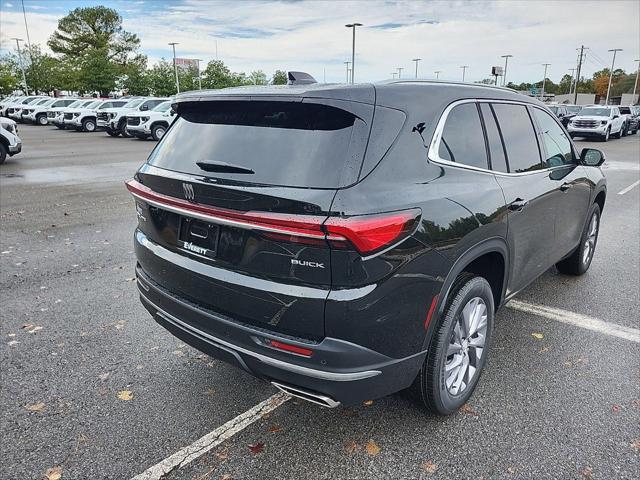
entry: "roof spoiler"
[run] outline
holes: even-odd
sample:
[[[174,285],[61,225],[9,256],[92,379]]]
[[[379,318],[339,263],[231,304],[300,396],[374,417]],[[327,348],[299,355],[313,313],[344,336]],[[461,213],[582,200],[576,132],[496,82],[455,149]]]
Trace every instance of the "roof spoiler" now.
[[[288,85],[305,85],[317,83],[316,79],[312,76],[305,72],[289,71],[287,72],[288,78]]]

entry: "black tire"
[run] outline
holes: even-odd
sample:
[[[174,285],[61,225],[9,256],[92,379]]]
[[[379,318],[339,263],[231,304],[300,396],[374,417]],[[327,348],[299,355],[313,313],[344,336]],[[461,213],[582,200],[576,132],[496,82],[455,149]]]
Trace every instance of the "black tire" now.
[[[95,132],[97,127],[96,122],[93,118],[85,118],[82,122],[82,131],[87,132]]]
[[[604,142],[608,142],[608,141],[610,137],[610,128],[608,128],[604,136],[601,137],[601,140]]]
[[[41,114],[36,117],[36,122],[35,122],[37,125],[44,126],[48,125],[48,121],[47,116],[46,114]]]
[[[620,139],[621,138],[624,136],[624,132],[626,127],[623,125],[617,133],[616,135],[615,133],[616,138]]]
[[[121,120],[118,125],[118,127],[122,136],[125,138],[131,138],[132,136],[132,134],[127,131],[126,126],[126,118],[125,120]]]
[[[66,128],[66,126],[64,125],[56,124],[56,126],[58,129],[65,130]]]
[[[0,143],[0,164],[2,164],[5,162],[7,155],[7,149],[4,144]]]
[[[579,245],[571,255],[557,263],[556,267],[562,274],[578,276],[583,274],[589,269],[596,247],[598,238],[601,212],[598,204],[593,204],[589,211]],[[595,216],[595,232],[591,232],[593,228],[592,222]],[[595,238],[590,236],[595,233]],[[585,253],[588,247],[588,253]]]
[[[491,342],[495,311],[493,294],[489,283],[482,277],[466,272],[458,277],[452,286],[443,315],[435,329],[428,348],[428,352],[423,365],[411,388],[415,396],[420,399],[428,411],[442,415],[452,414],[468,401],[476,386],[485,365]],[[454,340],[457,333],[466,334],[455,329],[463,315],[463,309],[480,298],[486,312],[485,342],[478,359],[478,351],[469,341],[480,337],[473,334],[460,341],[463,346],[458,354],[449,354],[450,344]],[[455,362],[456,358],[466,359],[469,364],[473,359],[475,370],[459,392],[454,394],[447,385],[446,366]],[[467,373],[462,377],[467,379]]]
[[[157,141],[159,141],[164,135],[165,134],[168,127],[166,125],[162,124],[157,124],[152,127],[151,132],[152,138]]]
[[[106,132],[109,135],[113,137],[115,137],[119,136],[119,132],[115,130],[107,129]]]

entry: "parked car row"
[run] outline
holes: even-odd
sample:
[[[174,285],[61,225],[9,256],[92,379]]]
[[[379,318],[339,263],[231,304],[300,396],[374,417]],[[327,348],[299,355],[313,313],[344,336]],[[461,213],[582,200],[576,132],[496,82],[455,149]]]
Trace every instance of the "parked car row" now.
[[[173,119],[174,113],[171,108],[171,98],[135,97],[116,99],[76,98],[54,98],[42,96],[21,96],[6,98],[0,102],[0,115],[8,117],[17,122],[26,122],[41,126],[53,125],[60,129],[74,129],[78,131],[91,132],[102,129],[111,136],[135,137],[145,139],[151,137],[156,140],[162,138]]]
[[[594,137],[606,142],[612,136],[620,138],[628,134],[637,134],[640,114],[640,108],[633,106],[628,107],[593,105],[589,105],[581,109],[580,112],[569,120],[567,126],[567,130],[572,137]]]

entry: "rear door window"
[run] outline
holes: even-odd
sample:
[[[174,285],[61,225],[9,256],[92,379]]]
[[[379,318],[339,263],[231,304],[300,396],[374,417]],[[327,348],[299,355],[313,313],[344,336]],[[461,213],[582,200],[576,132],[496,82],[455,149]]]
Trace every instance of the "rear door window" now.
[[[475,103],[465,103],[453,107],[446,119],[439,147],[438,154],[441,159],[479,168],[487,169],[488,167],[484,137],[477,107]]]
[[[151,165],[174,171],[244,182],[297,187],[337,188],[356,182],[361,165],[369,130],[369,126],[354,114],[340,108],[316,103],[269,101],[212,101],[180,105],[178,118],[152,153],[148,161]]]
[[[542,168],[542,164],[534,127],[526,107],[523,105],[496,103],[492,105],[503,137],[506,150],[510,173],[520,173],[538,170]]]

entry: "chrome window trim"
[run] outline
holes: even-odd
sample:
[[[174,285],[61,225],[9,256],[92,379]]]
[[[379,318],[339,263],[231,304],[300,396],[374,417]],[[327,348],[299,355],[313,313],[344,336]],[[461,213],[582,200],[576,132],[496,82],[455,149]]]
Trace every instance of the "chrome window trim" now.
[[[561,166],[542,168],[538,170],[527,172],[510,173],[490,170],[458,163],[443,159],[439,155],[439,151],[440,143],[447,118],[452,109],[459,105],[469,103],[497,103],[521,105],[525,107],[529,106],[539,108],[544,111],[540,106],[530,103],[511,100],[480,98],[458,100],[449,104],[443,112],[436,126],[427,154],[429,161],[438,164],[499,176],[515,177],[529,175],[534,175],[555,170],[561,168],[566,168],[567,165]],[[532,124],[537,143],[537,132]]]

